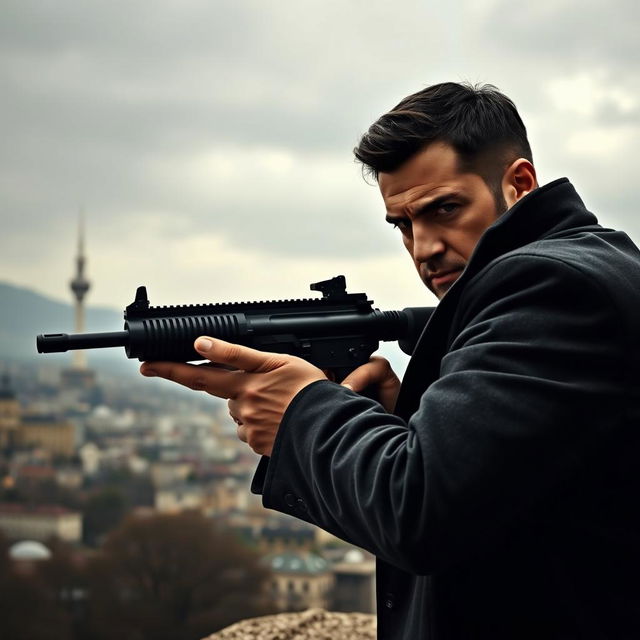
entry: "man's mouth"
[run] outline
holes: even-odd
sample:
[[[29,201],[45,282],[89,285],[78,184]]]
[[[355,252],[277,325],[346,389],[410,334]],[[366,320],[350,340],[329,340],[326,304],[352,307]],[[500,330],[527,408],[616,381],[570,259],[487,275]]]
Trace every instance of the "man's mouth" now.
[[[449,271],[440,273],[436,273],[429,276],[429,280],[434,288],[438,288],[444,285],[450,284],[454,282],[460,275],[461,271],[457,269]]]

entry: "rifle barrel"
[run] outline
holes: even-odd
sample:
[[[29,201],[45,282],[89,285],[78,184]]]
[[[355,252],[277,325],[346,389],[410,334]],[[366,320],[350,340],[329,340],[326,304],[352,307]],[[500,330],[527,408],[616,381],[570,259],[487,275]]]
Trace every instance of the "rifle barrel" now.
[[[63,333],[38,335],[36,340],[38,353],[45,353],[64,352],[71,350],[101,348],[120,346],[126,346],[129,341],[129,331],[119,331],[117,332],[75,334],[67,334]]]

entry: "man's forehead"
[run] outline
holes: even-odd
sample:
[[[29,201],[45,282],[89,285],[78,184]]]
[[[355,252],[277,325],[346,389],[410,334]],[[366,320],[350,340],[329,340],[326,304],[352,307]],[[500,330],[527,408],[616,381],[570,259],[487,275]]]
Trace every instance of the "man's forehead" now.
[[[402,195],[412,196],[420,192],[424,194],[430,190],[454,182],[460,178],[458,155],[452,147],[445,143],[435,142],[412,156],[395,171],[388,173],[380,172],[378,176],[378,182],[381,193],[385,201],[390,200]]]
[[[433,201],[447,197],[469,197],[478,187],[477,183],[482,181],[480,177],[471,173],[459,171],[458,158],[456,154],[452,152],[425,154],[419,158],[417,153],[412,159],[414,164],[405,164],[398,171],[379,175],[379,187],[388,213],[411,215],[415,210],[427,205]]]

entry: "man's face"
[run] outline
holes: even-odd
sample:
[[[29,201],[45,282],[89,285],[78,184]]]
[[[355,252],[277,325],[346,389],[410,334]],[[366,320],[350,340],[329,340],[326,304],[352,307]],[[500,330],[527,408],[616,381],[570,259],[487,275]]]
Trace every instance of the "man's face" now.
[[[498,217],[503,211],[498,211],[493,194],[482,178],[475,173],[459,173],[457,153],[450,145],[436,142],[414,155],[397,170],[391,173],[379,173],[378,180],[387,211],[387,221],[400,229],[405,247],[410,254],[423,282],[440,300],[461,274],[482,234]]]

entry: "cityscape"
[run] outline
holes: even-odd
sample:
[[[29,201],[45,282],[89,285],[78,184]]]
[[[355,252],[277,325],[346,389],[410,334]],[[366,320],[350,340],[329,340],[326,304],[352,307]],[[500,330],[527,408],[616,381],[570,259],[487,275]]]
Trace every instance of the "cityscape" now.
[[[550,597],[553,575],[561,578],[563,612],[574,599],[586,632],[599,632],[586,618],[602,616],[608,629],[623,612],[617,580],[603,579],[606,595],[579,600],[560,561],[548,572],[535,554],[524,564],[540,571],[541,583],[529,579],[520,562],[507,562],[508,580],[492,566],[463,581],[437,599],[430,579],[417,574],[410,579],[428,586],[423,597],[395,597],[396,586],[381,565],[377,616],[374,556],[306,523],[264,508],[250,487],[259,459],[239,438],[225,401],[138,373],[140,363],[119,348],[37,354],[35,336],[46,333],[117,332],[123,328],[123,311],[143,284],[153,305],[192,305],[315,298],[308,285],[344,275],[349,292],[364,294],[379,311],[435,306],[438,302],[417,272],[401,229],[390,222],[378,181],[354,156],[354,149],[372,124],[406,96],[443,82],[495,87],[514,102],[525,123],[540,186],[566,176],[605,229],[622,229],[640,246],[635,186],[640,135],[640,72],[637,49],[640,3],[625,0],[615,4],[542,1],[515,11],[505,0],[393,3],[382,0],[355,3],[237,0],[144,3],[28,2],[5,0],[0,24],[2,104],[0,272],[0,640],[221,640],[295,638],[366,640],[391,633],[388,621],[408,622],[405,605],[433,629],[450,617],[440,607],[452,605],[452,622],[464,622],[487,601],[500,627],[513,602],[535,605],[518,587]],[[562,534],[578,571],[577,592],[588,592],[598,571],[611,565],[579,550],[610,539],[600,529],[589,535],[580,517],[574,535]],[[409,358],[395,339],[380,343],[379,351],[402,380]],[[584,502],[601,517],[616,505],[623,492],[611,491],[616,500]],[[619,545],[606,543],[631,585],[634,577]],[[542,542],[559,532],[544,519]],[[465,460],[482,458],[469,443]],[[430,555],[429,540],[417,542]],[[565,559],[557,547],[551,557]]]
[[[86,352],[77,349],[52,365],[44,355],[24,361],[8,359],[0,364],[0,539],[6,562],[0,589],[10,613],[0,617],[0,637],[58,638],[139,637],[199,638],[242,619],[260,615],[320,608],[335,611],[371,613],[375,612],[375,558],[316,527],[262,507],[260,496],[251,494],[250,485],[259,457],[238,439],[224,401],[139,377],[134,363],[129,374],[91,366]],[[80,222],[74,274],[69,287],[75,311],[69,321],[75,334],[86,331],[85,304],[91,284],[85,273],[84,233]],[[13,603],[18,595],[38,603],[42,614],[29,621]],[[132,569],[130,563],[143,563],[144,551],[123,560],[133,543],[157,550],[147,565]],[[140,602],[147,606],[147,615],[140,615]],[[174,576],[176,561],[182,569]]]

